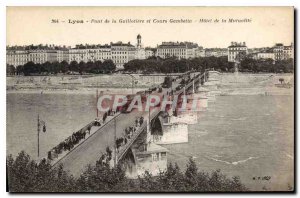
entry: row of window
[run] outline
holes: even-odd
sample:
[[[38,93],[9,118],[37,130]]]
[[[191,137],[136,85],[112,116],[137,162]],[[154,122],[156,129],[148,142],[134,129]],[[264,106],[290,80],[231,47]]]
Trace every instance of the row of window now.
[[[229,51],[240,50],[242,50],[243,51],[248,49],[244,47],[245,48],[229,48]]]
[[[127,52],[125,51],[119,51],[121,52],[118,51],[116,52],[110,52],[113,54],[127,54]]]
[[[176,52],[174,51],[179,52],[177,51],[182,52],[186,51],[186,49],[176,48],[172,49],[158,49],[158,52]]]
[[[160,53],[162,52],[158,53],[159,56],[169,55],[172,56],[178,56],[182,55],[182,56],[186,54],[184,53],[173,53],[167,52],[169,53],[165,52]]]

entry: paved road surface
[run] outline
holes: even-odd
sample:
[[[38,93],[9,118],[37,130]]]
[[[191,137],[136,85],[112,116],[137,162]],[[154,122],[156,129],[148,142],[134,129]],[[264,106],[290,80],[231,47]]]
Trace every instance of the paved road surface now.
[[[75,176],[79,176],[82,171],[88,164],[95,165],[96,161],[100,158],[101,154],[105,152],[106,147],[109,146],[113,151],[114,142],[115,122],[112,120],[99,130],[92,135],[85,141],[80,145],[73,150],[66,156],[58,162],[58,164],[62,163],[66,171],[68,171]],[[136,118],[142,116],[143,112],[134,111],[129,114],[120,114],[116,119],[116,125],[117,137],[120,137],[124,131],[125,128],[133,125]]]

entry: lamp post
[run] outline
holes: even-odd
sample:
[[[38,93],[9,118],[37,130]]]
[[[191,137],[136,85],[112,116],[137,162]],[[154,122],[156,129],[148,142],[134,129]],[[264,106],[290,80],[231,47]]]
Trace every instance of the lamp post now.
[[[115,151],[114,164],[115,168],[117,165],[117,141],[116,143],[117,138],[116,135],[117,137],[116,130],[116,118],[114,118],[114,141],[115,149],[114,147]]]
[[[132,78],[132,95],[134,91],[133,92],[134,86],[134,80],[136,80],[136,78],[131,74],[129,74],[127,72],[127,76],[128,75]]]
[[[40,151],[39,146],[40,145],[39,142],[40,137],[39,139],[40,132],[40,128],[42,124],[43,126],[43,132],[46,132],[46,126],[44,121],[40,119],[39,115],[38,113],[37,122],[37,148],[38,146],[37,154],[38,152],[37,156],[39,160],[39,153],[40,155],[39,149]]]

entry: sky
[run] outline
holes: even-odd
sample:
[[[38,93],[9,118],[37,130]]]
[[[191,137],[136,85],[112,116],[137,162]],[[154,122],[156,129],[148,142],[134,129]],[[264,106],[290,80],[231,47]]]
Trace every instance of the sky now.
[[[155,47],[163,41],[188,41],[195,42],[206,48],[221,47],[228,47],[231,41],[242,42],[246,42],[247,46],[251,48],[256,47],[270,47],[277,43],[283,43],[288,46],[294,39],[294,11],[292,7],[7,7],[6,22],[7,29],[6,36],[8,45],[50,44],[72,46],[76,44],[107,44],[118,41],[129,42],[136,45],[136,37],[139,33],[142,37],[142,42],[145,47],[148,46]],[[119,23],[120,19],[144,20],[145,23]],[[179,20],[191,20],[193,23],[169,23],[170,19]],[[75,24],[67,23],[70,20],[83,20],[85,23]],[[92,19],[104,22],[106,18],[110,23],[91,23]],[[243,21],[239,23],[228,23],[229,19],[237,19]],[[168,23],[154,23],[154,20],[166,20]],[[113,18],[118,23],[111,23]],[[202,22],[211,19],[211,22]],[[146,23],[148,19],[151,23]],[[52,23],[57,20],[60,22]]]

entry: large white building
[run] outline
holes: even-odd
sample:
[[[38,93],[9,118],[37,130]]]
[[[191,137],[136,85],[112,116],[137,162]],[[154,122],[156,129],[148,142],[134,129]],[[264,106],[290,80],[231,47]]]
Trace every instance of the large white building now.
[[[231,44],[228,48],[228,61],[231,62],[237,62],[241,60],[238,60],[248,54],[248,50],[245,42],[240,43],[236,42],[231,42]]]
[[[202,48],[204,47],[200,47],[196,49],[195,52],[195,57],[205,57],[206,53],[205,54],[205,49]]]
[[[155,51],[154,53],[155,49],[147,48],[145,48],[145,59],[149,58],[150,57],[155,56]]]
[[[180,59],[184,59],[193,58],[197,55],[196,54],[198,48],[198,44],[193,43],[189,42],[162,42],[162,44],[157,47],[157,48],[156,56],[158,56],[162,58],[176,57]]]
[[[293,44],[289,45],[290,46],[285,46],[281,43],[277,43],[277,45],[276,43],[274,47],[273,50],[274,48],[275,59],[276,61],[281,60],[286,60],[292,58],[294,58],[294,51],[293,47],[294,48]]]
[[[25,50],[21,50],[15,49],[17,50],[7,50],[6,57],[6,63],[9,65],[17,66],[26,64],[28,62],[33,62],[37,64],[41,64],[47,62],[53,62],[58,61],[58,56],[61,60],[62,59],[66,58],[65,55],[58,55],[58,50],[50,49],[43,49]]]
[[[205,51],[205,57],[215,56],[214,57],[228,56],[228,49],[226,48],[206,48]]]
[[[86,48],[80,47],[69,49],[69,54],[68,52],[69,58],[68,63],[69,61],[69,63],[73,61],[80,62],[87,62],[92,61],[90,62],[100,61],[98,60],[102,61],[106,60],[111,59],[111,47],[108,45],[106,45],[100,46],[99,45],[95,47],[87,46]]]
[[[25,50],[9,50],[8,52],[7,50],[6,57],[6,63],[9,65],[17,66],[27,64],[25,63],[29,62],[28,56],[29,52]]]
[[[292,44],[289,46],[285,46],[281,43],[276,43],[274,47],[270,48],[268,47],[251,49],[251,54],[254,59],[271,59],[275,61],[284,60],[291,59],[289,58],[294,58],[293,44]]]
[[[111,58],[115,65],[116,65],[117,69],[123,69],[123,65],[131,60],[134,60],[136,57],[136,49],[130,42],[126,43],[119,42],[115,43],[111,43]]]
[[[273,51],[274,50],[265,50],[267,51],[262,51],[254,54],[254,58],[257,59],[271,59],[275,61],[275,55]]]
[[[58,49],[57,52],[57,61],[60,62],[64,61],[68,62],[69,60],[69,50],[65,48],[63,49]]]

